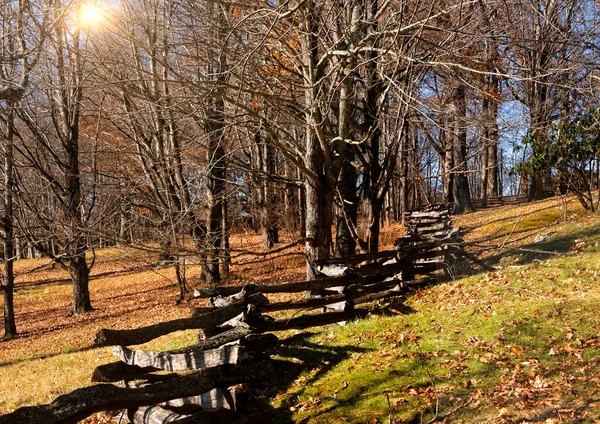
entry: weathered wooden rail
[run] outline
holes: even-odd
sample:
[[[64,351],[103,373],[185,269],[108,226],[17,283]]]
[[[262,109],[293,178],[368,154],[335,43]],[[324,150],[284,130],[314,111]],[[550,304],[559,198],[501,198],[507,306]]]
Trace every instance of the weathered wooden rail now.
[[[114,346],[113,351],[118,361],[96,367],[91,381],[103,383],[80,389],[58,398],[52,404],[21,408],[13,413],[0,417],[0,424],[20,422],[35,424],[72,423],[95,412],[106,410],[121,410],[130,422],[148,424],[171,422],[244,422],[244,406],[239,397],[239,384],[256,384],[276,378],[269,357],[279,342],[275,332],[293,329],[303,329],[366,317],[370,309],[357,307],[376,300],[402,296],[414,290],[439,280],[438,270],[449,271],[451,257],[470,257],[462,248],[458,229],[453,228],[447,211],[415,212],[409,217],[407,234],[397,240],[393,250],[341,259],[333,258],[315,262],[313,266],[323,274],[316,280],[274,285],[248,285],[196,290],[195,297],[212,299],[213,309],[195,308],[191,317],[163,322],[131,330],[100,329],[93,340],[97,346]],[[204,335],[200,343],[181,349],[159,352],[131,348],[175,331],[198,329]],[[270,312],[305,309],[319,312],[279,319],[266,315]],[[312,296],[283,301],[274,301],[266,296],[278,293],[296,293],[307,292]]]

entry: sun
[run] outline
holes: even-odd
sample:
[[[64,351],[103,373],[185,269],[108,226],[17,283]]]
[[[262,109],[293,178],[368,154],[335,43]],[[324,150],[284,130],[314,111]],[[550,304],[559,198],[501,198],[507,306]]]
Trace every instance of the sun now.
[[[98,22],[102,20],[103,18],[102,10],[98,7],[94,5],[88,4],[83,4],[81,7],[79,19],[81,24],[86,25],[90,25]]]

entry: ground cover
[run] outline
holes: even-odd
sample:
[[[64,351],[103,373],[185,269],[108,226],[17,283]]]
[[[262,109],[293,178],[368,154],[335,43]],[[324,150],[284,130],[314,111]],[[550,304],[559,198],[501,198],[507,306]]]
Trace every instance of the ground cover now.
[[[301,342],[312,347],[303,356],[301,344],[291,347],[290,356],[302,360],[311,371],[301,376],[287,389],[276,396],[276,405],[291,407],[293,422],[373,422],[419,423],[436,422],[597,422],[600,417],[600,391],[598,387],[600,366],[600,294],[599,275],[600,218],[596,215],[587,215],[572,202],[567,222],[562,223],[556,206],[548,202],[486,210],[454,219],[468,228],[467,240],[486,240],[488,263],[503,267],[492,273],[481,273],[426,289],[406,299],[404,308],[397,308],[397,315],[384,304],[368,319],[339,328],[332,327]]]
[[[94,348],[92,343],[95,333],[101,328],[134,328],[166,320],[190,316],[190,307],[203,305],[198,301],[176,305],[178,291],[173,267],[161,268],[154,267],[158,257],[155,252],[118,248],[98,250],[96,264],[92,271],[90,289],[94,311],[78,316],[68,316],[72,290],[65,271],[49,265],[47,259],[32,259],[16,261],[17,278],[15,300],[16,317],[19,335],[15,340],[0,342],[0,414],[12,411],[18,407],[50,402],[59,395],[90,384],[91,375],[95,367],[115,360],[111,348]],[[251,281],[269,283],[303,279],[303,256],[291,255],[256,264],[252,255],[241,257],[247,263],[232,267],[227,283],[235,284]],[[179,332],[142,346],[151,349],[170,349],[192,344],[196,338],[196,332]],[[239,250],[260,251],[261,237],[250,232],[232,238],[232,246]],[[199,266],[191,266],[186,270],[189,280],[196,281],[199,275]],[[283,242],[291,240],[289,235],[282,234]]]
[[[401,303],[375,303],[370,319],[341,326],[329,326],[314,334],[283,333],[294,338],[277,356],[282,363],[301,364],[306,371],[267,391],[275,397],[271,405],[282,410],[279,422],[380,422],[415,423],[440,421],[453,422],[596,422],[600,417],[599,391],[600,351],[600,260],[600,216],[587,214],[573,202],[568,204],[567,221],[562,223],[563,205],[555,200],[486,210],[453,219],[467,229],[466,240],[479,242],[471,248],[485,252],[487,263],[500,268],[492,273],[477,273],[418,292]],[[98,328],[130,328],[189,314],[189,304],[175,305],[176,291],[172,270],[149,267],[156,259],[148,253],[110,249],[102,252],[94,272],[105,275],[92,281],[92,295],[96,310],[82,317],[66,317],[71,289],[60,270],[41,269],[18,279],[17,316],[22,334],[18,339],[0,344],[0,412],[7,412],[19,406],[49,402],[58,395],[88,384],[93,367],[113,360],[109,348],[90,349],[92,337]],[[233,269],[232,283],[250,280],[278,282],[302,279],[302,257],[288,256],[264,264],[250,263]],[[173,348],[192,343],[196,334],[183,332],[156,340],[144,346],[153,349]],[[248,233],[236,242],[245,249],[258,249],[259,237]],[[41,261],[19,261],[20,272],[40,266]],[[385,231],[385,243],[390,243],[401,228],[395,225]],[[106,419],[96,415],[90,422]]]

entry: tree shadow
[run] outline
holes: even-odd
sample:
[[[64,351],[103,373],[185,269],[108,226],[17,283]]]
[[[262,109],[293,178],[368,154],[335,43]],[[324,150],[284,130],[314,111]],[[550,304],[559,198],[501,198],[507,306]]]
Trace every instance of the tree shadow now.
[[[309,338],[317,333],[306,332],[295,335],[281,341],[281,345],[273,354],[277,355],[272,360],[276,378],[261,385],[254,385],[253,390],[255,395],[248,398],[244,415],[249,422],[270,422],[280,424],[293,423],[291,408],[301,395],[305,392],[305,388],[310,386],[321,377],[329,372],[341,362],[351,357],[353,353],[366,353],[374,350],[366,348],[347,345],[321,345],[310,341]],[[287,391],[306,370],[318,370],[302,383],[302,387],[295,395],[284,400],[279,408],[275,408],[270,405],[269,401],[279,393]]]
[[[153,265],[137,265],[135,266],[119,270],[108,271],[97,273],[93,273],[89,276],[90,281],[105,278],[110,278],[135,274],[141,272],[153,270],[157,269],[157,267]],[[55,278],[41,279],[32,281],[20,282],[17,285],[17,289],[49,285],[52,286],[56,286],[72,284],[71,278],[65,277]],[[164,269],[168,267],[160,267]],[[17,278],[21,276],[18,274]]]
[[[545,260],[557,257],[557,255],[565,255],[574,251],[578,244],[579,240],[600,239],[600,224],[599,224],[590,228],[590,227],[563,236],[555,237],[548,237],[542,240],[524,245],[519,248],[506,247],[502,252],[491,255],[484,259],[485,263],[492,266],[497,266],[503,261],[511,260],[516,265],[525,265],[537,260]]]

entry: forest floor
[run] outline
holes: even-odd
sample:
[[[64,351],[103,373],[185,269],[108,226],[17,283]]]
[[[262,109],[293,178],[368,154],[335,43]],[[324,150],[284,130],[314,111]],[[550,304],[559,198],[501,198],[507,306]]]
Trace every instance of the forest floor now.
[[[521,422],[600,422],[600,214],[586,214],[573,199],[569,201],[565,221],[563,205],[557,198],[540,202],[490,209],[452,218],[465,229],[465,240],[479,242],[472,250],[479,252],[488,264],[499,268],[493,273],[458,268],[465,276],[422,290],[406,298],[404,304],[384,302],[373,304],[371,318],[341,326],[332,325],[301,336],[278,353],[279,360],[302,364],[305,372],[273,389],[273,406],[282,410],[281,422],[338,423]],[[91,286],[94,312],[74,317],[67,316],[71,291],[63,270],[42,267],[44,260],[19,260],[16,299],[17,325],[21,334],[17,339],[0,343],[0,414],[22,406],[49,402],[59,395],[89,384],[94,367],[112,361],[111,348],[93,348],[91,339],[99,328],[130,328],[188,315],[192,303],[176,304],[177,291],[172,268],[154,269],[155,256],[150,253],[116,248],[100,251]],[[231,283],[301,281],[304,274],[302,256],[297,255],[233,267]],[[194,331],[178,333],[155,340],[143,347],[155,350],[180,347],[195,342]],[[239,249],[258,249],[260,238],[252,233],[232,236],[232,244]],[[384,244],[390,244],[401,232],[401,226],[393,225],[384,230]],[[190,267],[187,277],[196,278],[199,270]],[[109,419],[98,415],[88,422],[101,422]]]

